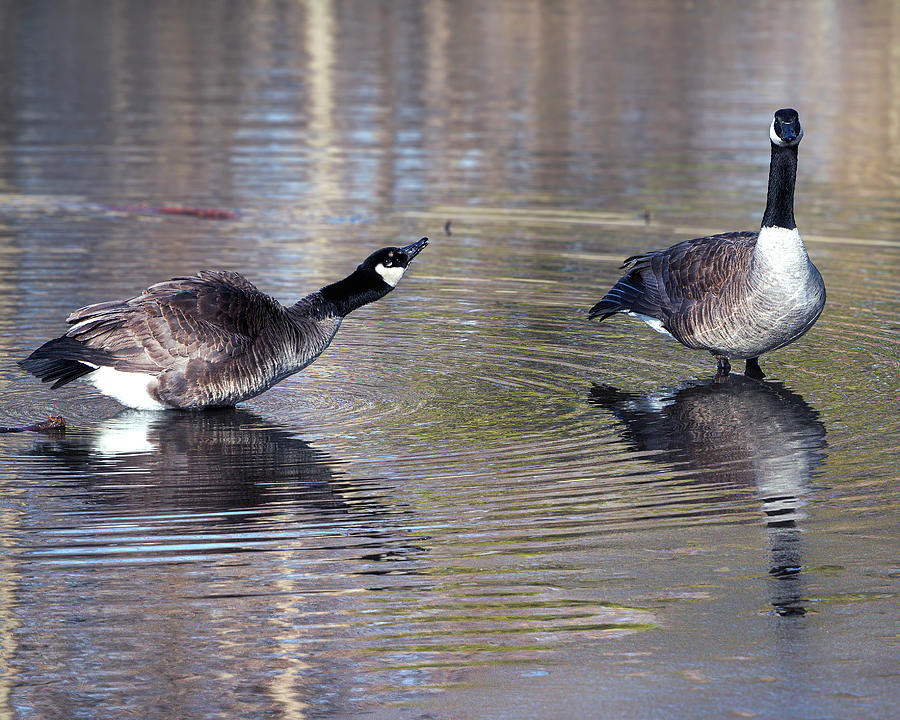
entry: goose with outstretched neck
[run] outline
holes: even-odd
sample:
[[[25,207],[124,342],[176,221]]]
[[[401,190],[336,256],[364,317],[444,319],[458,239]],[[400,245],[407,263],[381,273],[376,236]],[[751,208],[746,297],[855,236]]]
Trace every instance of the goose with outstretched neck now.
[[[308,295],[291,306],[283,306],[236,272],[202,271],[193,276],[175,278],[152,286],[134,298],[91,305],[72,312],[67,319],[71,326],[65,334],[44,344],[19,364],[56,388],[83,377],[101,392],[127,406],[139,409],[226,407],[259,395],[280,381],[310,365],[328,347],[346,315],[356,309],[384,297],[395,288],[413,260],[427,244],[427,237],[409,245],[383,248],[370,255],[349,276]]]

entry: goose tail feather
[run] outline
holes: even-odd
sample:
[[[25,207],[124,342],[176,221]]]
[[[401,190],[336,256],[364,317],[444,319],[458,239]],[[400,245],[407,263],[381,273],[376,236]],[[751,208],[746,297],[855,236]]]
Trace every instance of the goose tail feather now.
[[[603,298],[589,310],[589,319],[597,318],[601,321],[618,312],[628,312],[635,311],[645,294],[643,283],[639,275],[633,273],[629,273],[619,280],[606,294]]]
[[[104,352],[90,348],[69,336],[63,336],[47,342],[18,363],[22,368],[46,382],[53,382],[52,388],[55,389],[75,380],[94,371],[102,364],[110,364]]]

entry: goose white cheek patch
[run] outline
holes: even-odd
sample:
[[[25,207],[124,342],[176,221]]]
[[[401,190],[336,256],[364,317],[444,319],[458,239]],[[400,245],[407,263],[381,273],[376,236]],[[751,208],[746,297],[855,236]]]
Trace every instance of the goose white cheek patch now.
[[[395,287],[403,276],[405,272],[406,268],[397,266],[387,267],[379,263],[375,268],[376,272],[383,278],[386,283],[392,287]]]
[[[783,142],[778,136],[775,130],[775,125],[774,120],[770,127],[770,138],[771,142],[779,146],[783,146]]]

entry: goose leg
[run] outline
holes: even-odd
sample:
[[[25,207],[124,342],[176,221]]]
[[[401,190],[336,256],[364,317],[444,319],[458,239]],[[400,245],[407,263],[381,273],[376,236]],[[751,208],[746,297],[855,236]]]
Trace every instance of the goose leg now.
[[[750,358],[746,360],[744,375],[752,379],[761,380],[767,376],[765,374],[761,369],[758,362],[758,358]]]
[[[725,377],[730,373],[731,367],[730,363],[727,357],[723,356],[715,356],[717,360],[717,377]]]

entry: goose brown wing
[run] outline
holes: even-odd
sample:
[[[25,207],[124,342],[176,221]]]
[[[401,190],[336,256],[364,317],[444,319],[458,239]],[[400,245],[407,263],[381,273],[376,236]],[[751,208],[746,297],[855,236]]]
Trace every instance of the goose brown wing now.
[[[741,287],[741,278],[747,275],[757,234],[750,232],[733,232],[682,241],[665,250],[655,251],[629,257],[622,266],[629,270],[590,311],[590,316],[603,319],[617,312],[631,312],[659,319],[667,330],[682,341],[698,321],[710,313],[729,288]]]
[[[66,334],[89,347],[103,350],[114,358],[117,369],[146,372],[178,366],[190,358],[212,362],[237,357],[245,353],[266,326],[280,317],[284,311],[278,302],[264,294],[238,273],[202,271],[195,276],[174,278],[151,286],[140,295],[129,300],[100,303],[76,310],[66,319],[72,326]]]
[[[683,241],[664,251],[629,258],[625,265],[632,263],[633,270],[640,273],[647,288],[648,300],[666,315],[679,315],[689,312],[698,305],[715,301],[723,295],[728,286],[735,283],[748,272],[757,234],[750,232],[734,232]]]

